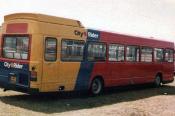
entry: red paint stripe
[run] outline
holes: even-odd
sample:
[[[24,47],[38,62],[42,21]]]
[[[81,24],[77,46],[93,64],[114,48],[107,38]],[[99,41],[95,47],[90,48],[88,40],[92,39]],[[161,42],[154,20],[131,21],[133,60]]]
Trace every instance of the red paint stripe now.
[[[29,64],[29,61],[27,60],[22,60],[10,59],[4,58],[0,58],[0,61],[3,62],[10,62],[24,64]]]
[[[11,24],[7,24],[6,34],[7,33],[27,33],[28,29],[28,24],[26,23],[15,23]]]

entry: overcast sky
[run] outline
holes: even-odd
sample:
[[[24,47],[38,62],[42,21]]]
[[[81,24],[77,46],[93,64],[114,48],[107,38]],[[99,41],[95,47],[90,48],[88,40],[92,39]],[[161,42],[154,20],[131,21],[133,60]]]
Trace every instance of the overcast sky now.
[[[175,42],[175,0],[0,0],[0,22],[2,24],[4,15],[19,12],[26,12],[39,13],[69,18],[80,20],[85,27],[109,31],[122,33],[141,36],[149,37],[153,37],[157,39],[173,41]]]

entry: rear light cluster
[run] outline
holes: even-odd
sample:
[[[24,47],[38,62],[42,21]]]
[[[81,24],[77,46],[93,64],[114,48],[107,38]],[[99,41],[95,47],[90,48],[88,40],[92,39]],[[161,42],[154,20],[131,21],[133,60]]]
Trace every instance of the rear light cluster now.
[[[35,71],[31,71],[31,79],[29,80],[33,81],[37,81],[37,72]]]

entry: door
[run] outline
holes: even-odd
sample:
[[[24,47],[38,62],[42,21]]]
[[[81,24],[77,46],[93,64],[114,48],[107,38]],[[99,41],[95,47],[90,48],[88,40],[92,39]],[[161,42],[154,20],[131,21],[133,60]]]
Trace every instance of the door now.
[[[44,41],[44,52],[43,63],[43,67],[42,84],[42,91],[55,91],[56,88],[57,90],[56,83],[58,83],[58,72],[57,55],[57,39],[53,37],[46,37]]]

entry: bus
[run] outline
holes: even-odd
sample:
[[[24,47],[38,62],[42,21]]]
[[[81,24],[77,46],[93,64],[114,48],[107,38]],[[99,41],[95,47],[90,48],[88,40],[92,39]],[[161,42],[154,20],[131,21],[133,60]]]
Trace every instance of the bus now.
[[[175,48],[174,50],[174,77],[175,75]]]
[[[2,33],[2,27],[0,25],[0,37]]]
[[[174,43],[146,38],[133,36],[102,31],[90,29],[86,29],[79,20],[75,20],[45,15],[41,14],[27,13],[17,13],[15,14],[11,14],[4,17],[4,22],[2,26],[2,36],[0,64],[0,87],[6,90],[10,90],[19,91],[27,93],[59,92],[78,91],[88,91],[94,95],[98,95],[103,92],[104,88],[108,87],[130,85],[136,84],[151,83],[158,87],[162,84],[168,83],[173,81],[174,63],[174,56],[173,52],[174,48]]]
[[[2,26],[0,26],[0,45],[1,47],[1,43],[2,33]],[[0,46],[0,50],[1,52],[1,48]],[[1,54],[1,53],[0,52],[0,54]]]

